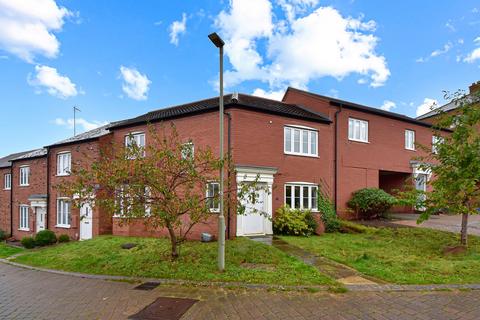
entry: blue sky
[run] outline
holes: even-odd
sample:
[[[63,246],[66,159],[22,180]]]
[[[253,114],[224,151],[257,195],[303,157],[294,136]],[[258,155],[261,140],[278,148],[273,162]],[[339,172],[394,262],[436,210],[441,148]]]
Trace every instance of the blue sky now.
[[[310,0],[160,1],[0,0],[0,97],[1,105],[0,131],[4,138],[0,147],[0,156],[19,151],[40,147],[72,135],[71,121],[73,105],[80,108],[78,130],[82,131],[103,123],[135,116],[156,109],[216,95],[217,51],[206,37],[215,30],[226,40],[226,90],[278,98],[288,85],[412,116],[416,116],[418,107],[425,111],[433,101],[443,103],[442,90],[467,89],[469,84],[480,79],[480,1],[332,1]]]

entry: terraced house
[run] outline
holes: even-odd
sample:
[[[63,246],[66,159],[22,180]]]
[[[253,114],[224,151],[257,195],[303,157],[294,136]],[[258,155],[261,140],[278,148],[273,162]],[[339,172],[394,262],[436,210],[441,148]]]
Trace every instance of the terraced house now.
[[[242,94],[225,95],[225,140],[236,170],[236,175],[231,174],[232,184],[253,180],[257,175],[267,191],[260,194],[259,201],[250,207],[267,213],[269,217],[254,213],[238,216],[233,208],[227,208],[227,237],[272,234],[271,217],[275,215],[275,210],[286,203],[294,208],[309,209],[317,213],[317,192],[319,188],[331,198],[339,215],[347,218],[351,215],[346,206],[352,192],[365,187],[380,187],[388,192],[402,187],[406,179],[414,177],[418,188],[425,188],[428,174],[418,169],[418,164],[412,158],[420,154],[415,143],[428,145],[432,142],[431,124],[402,115],[296,89],[289,88],[281,102]],[[121,217],[113,217],[86,205],[79,209],[72,208],[70,201],[54,188],[64,179],[72,179],[71,168],[88,166],[101,155],[100,149],[109,147],[110,143],[127,144],[133,141],[142,147],[148,145],[152,139],[148,126],[159,127],[173,122],[181,139],[190,144],[192,150],[209,146],[218,154],[219,135],[218,120],[218,98],[212,98],[154,111],[93,130],[29,153],[9,156],[1,160],[4,185],[0,206],[2,228],[18,238],[45,228],[60,234],[67,234],[73,239],[87,239],[98,234],[109,234],[137,236],[161,236],[166,234],[164,230],[147,230],[143,223],[119,224]],[[208,224],[197,224],[190,237],[198,239],[201,232],[217,233],[215,212],[219,208],[212,207],[212,217]],[[206,187],[206,192],[216,193],[219,185],[213,182]],[[413,211],[413,208],[395,208],[402,211]]]

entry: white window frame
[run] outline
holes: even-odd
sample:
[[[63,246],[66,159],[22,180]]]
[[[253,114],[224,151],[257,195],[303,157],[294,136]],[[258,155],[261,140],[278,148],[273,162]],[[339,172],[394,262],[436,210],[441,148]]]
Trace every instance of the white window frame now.
[[[349,117],[348,122],[348,139],[352,141],[367,143],[369,143],[369,121],[355,118]],[[358,136],[357,138],[356,132],[356,128],[358,128]],[[362,130],[364,130],[364,132],[362,135]]]
[[[432,153],[434,154],[438,154],[438,149],[437,151],[436,145],[437,145],[444,142],[444,138],[441,136],[433,135],[432,138]]]
[[[127,212],[131,209],[132,203],[131,198],[123,198],[124,190],[129,185],[123,185],[117,189],[115,197],[115,201],[119,204],[119,211],[113,214],[113,216],[118,218],[125,217],[125,212]],[[145,200],[145,217],[151,217],[151,207],[152,203],[151,196],[152,194],[150,186],[145,186],[144,198]]]
[[[191,160],[195,159],[194,158],[195,147],[193,142],[189,142],[182,144],[181,157],[186,160],[187,158]]]
[[[27,166],[21,166],[19,169],[19,180],[20,178],[19,185],[22,186],[29,186],[30,167],[31,166],[25,165]]]
[[[206,204],[209,209],[210,212],[215,213],[219,213],[220,211],[220,201],[218,200],[216,207],[214,202],[212,207],[211,202],[211,200],[212,202],[215,196],[215,191],[213,188],[213,194],[210,193],[210,186],[212,186],[216,185],[218,189],[218,193],[220,190],[220,186],[219,182],[213,181],[209,182],[208,182],[206,186]]]
[[[26,231],[30,231],[29,224],[29,206],[27,205],[20,205],[19,210],[19,229],[17,230]]]
[[[284,148],[284,154],[311,157],[318,157],[318,147],[319,141],[318,136],[318,130],[310,127],[290,125],[286,125],[284,128],[284,138],[283,142]],[[298,140],[298,151],[295,151],[296,144],[296,140]],[[295,139],[297,132],[298,134],[298,139]]]
[[[57,153],[57,176],[69,176],[71,173],[71,152],[67,151],[63,152],[61,152]]]
[[[132,132],[125,136],[125,147],[127,147],[134,143],[138,146],[143,148],[143,158],[145,155],[146,137],[145,132]],[[130,155],[129,159],[135,159],[135,157]],[[143,136],[143,145],[141,144],[142,138]]]
[[[5,174],[4,175],[4,190],[11,190],[11,177],[12,177],[11,173],[7,173]]]
[[[70,221],[71,223],[71,202],[69,198],[57,198],[57,202],[56,221],[56,227],[61,228],[70,228],[71,226]],[[67,208],[67,212],[64,212],[65,206],[66,204]]]
[[[313,183],[303,182],[289,182],[284,185],[284,203],[289,206],[293,209],[310,210],[313,212],[318,212],[318,185]],[[300,206],[295,208],[295,187],[299,187]],[[307,197],[308,205],[306,208],[304,205],[304,188],[308,188],[308,193]],[[287,202],[287,188],[291,188],[290,195],[290,203]],[[315,197],[312,197],[312,190],[315,189],[316,195]],[[315,200],[315,206],[312,206],[312,200]]]
[[[405,149],[413,151],[415,151],[415,131],[410,129],[406,129],[405,132]]]

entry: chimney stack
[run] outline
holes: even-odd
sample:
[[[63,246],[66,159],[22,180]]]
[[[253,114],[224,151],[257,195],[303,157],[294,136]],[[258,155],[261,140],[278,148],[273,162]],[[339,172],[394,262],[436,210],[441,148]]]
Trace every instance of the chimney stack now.
[[[469,93],[472,94],[477,92],[480,91],[480,81],[475,82],[477,83],[472,83],[469,87]]]

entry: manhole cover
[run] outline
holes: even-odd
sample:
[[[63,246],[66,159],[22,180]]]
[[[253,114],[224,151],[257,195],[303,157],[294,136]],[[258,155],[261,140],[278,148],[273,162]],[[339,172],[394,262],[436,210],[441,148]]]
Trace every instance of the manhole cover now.
[[[193,299],[169,298],[162,297],[159,298],[139,312],[129,317],[129,319],[136,320],[179,320],[187,310],[198,301]]]
[[[148,290],[152,290],[154,289],[160,285],[160,283],[156,282],[146,282],[134,288],[136,290],[143,290],[147,291]]]

